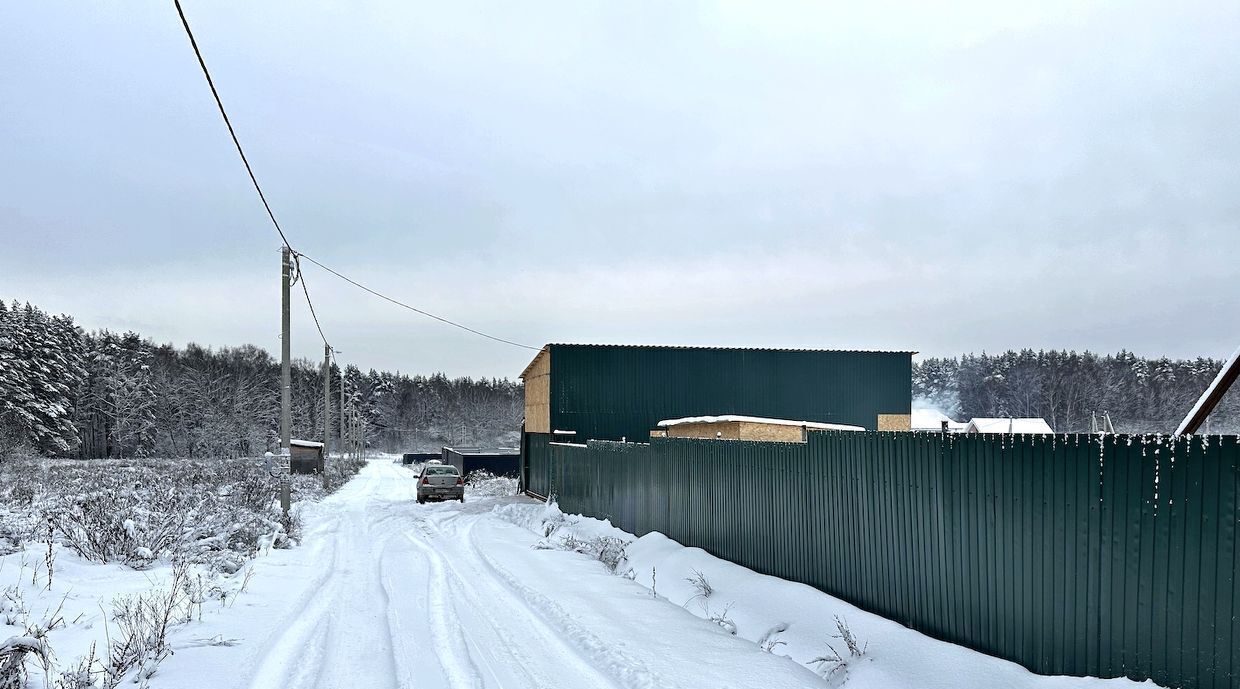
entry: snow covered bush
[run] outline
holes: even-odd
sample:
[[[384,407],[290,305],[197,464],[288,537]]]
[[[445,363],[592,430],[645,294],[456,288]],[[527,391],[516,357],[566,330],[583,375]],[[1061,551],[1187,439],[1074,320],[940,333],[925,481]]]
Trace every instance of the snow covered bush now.
[[[483,468],[469,473],[466,477],[465,481],[471,496],[480,498],[508,496],[517,494],[518,482],[515,478],[496,476]]]
[[[557,539],[546,538],[535,546],[541,549],[556,549],[574,552],[586,555],[604,564],[610,572],[615,573],[625,561],[625,549],[628,541],[615,537],[609,536],[599,536],[583,539],[571,532]]]
[[[172,651],[168,644],[168,633],[171,627],[192,617],[195,603],[187,593],[190,576],[187,564],[179,563],[173,567],[172,577],[166,586],[144,594],[118,597],[114,602],[111,620],[117,632],[114,636],[109,632],[109,646],[103,666],[104,688],[109,689],[117,686],[133,672],[135,680],[150,679],[160,664]]]
[[[28,636],[16,636],[0,642],[0,689],[24,689],[26,685],[26,659],[28,655],[33,657],[42,664],[46,664],[49,660],[50,652],[44,640]]]
[[[832,638],[841,640],[848,653],[847,658],[843,657],[831,643],[827,642],[827,652],[809,661],[825,679],[832,682],[834,686],[841,686],[847,679],[847,675],[850,662],[863,657],[869,645],[860,643],[846,621],[837,615],[834,619],[838,634],[831,635]]]
[[[685,578],[696,591],[694,598],[708,599],[713,593],[713,588],[704,574],[699,570],[693,569],[690,576]]]
[[[140,570],[157,561],[176,559],[209,566],[217,571],[234,572],[261,549],[287,547],[296,536],[296,513],[286,521],[279,508],[278,495],[281,479],[267,474],[260,461],[245,459],[180,460],[151,459],[107,460],[10,460],[0,467],[0,553],[14,551],[35,540],[45,541],[49,522],[55,542],[94,562],[118,562]],[[317,501],[327,494],[321,477],[297,475],[290,478],[294,502]],[[333,458],[327,463],[329,488],[340,487],[364,465],[365,461]]]
[[[10,585],[0,591],[0,626],[8,626],[17,627],[26,625],[28,611],[21,589],[16,586]]]

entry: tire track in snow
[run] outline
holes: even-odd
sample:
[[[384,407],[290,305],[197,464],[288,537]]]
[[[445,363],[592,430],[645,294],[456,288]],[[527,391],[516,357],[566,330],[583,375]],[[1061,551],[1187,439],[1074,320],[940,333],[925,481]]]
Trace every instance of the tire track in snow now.
[[[446,677],[453,689],[480,689],[484,686],[481,676],[470,655],[462,626],[454,624],[449,613],[451,595],[442,561],[432,548],[421,542],[410,533],[406,533],[405,538],[424,554],[430,567],[427,605],[432,637],[440,664]]]
[[[542,679],[537,686],[621,686],[637,689],[662,686],[658,678],[640,661],[612,648],[611,644],[604,642],[559,607],[554,608],[573,624],[556,624],[532,603],[529,595],[518,596],[510,595],[513,591],[521,592],[512,584],[519,579],[506,570],[500,572],[480,556],[480,549],[473,536],[474,524],[487,513],[469,514],[455,511],[436,515],[417,525],[433,543],[443,544],[447,562],[464,588],[475,591],[474,608],[490,612],[491,625],[498,629],[516,629],[523,638],[520,645],[547,659],[543,664],[564,669],[575,676],[571,678]],[[526,666],[531,652],[514,648],[519,654],[513,662]],[[468,577],[459,571],[466,567]]]
[[[369,527],[365,519],[366,510],[380,486],[377,477],[371,476],[363,483],[330,497],[319,505],[320,525],[332,524],[330,528],[321,526],[313,532],[315,537],[330,535],[330,546],[318,546],[313,552],[318,553],[330,547],[330,561],[321,564],[318,572],[304,588],[292,607],[294,612],[287,615],[259,656],[257,667],[249,683],[250,689],[266,689],[283,686],[336,688],[343,685],[329,677],[341,669],[328,662],[339,651],[342,637],[348,640],[354,636],[346,629],[342,630],[338,614],[343,600],[357,598],[351,579],[351,567],[369,562],[370,558],[358,558],[354,545],[363,545],[368,553],[372,550]],[[368,579],[366,589],[383,588],[376,576]],[[389,653],[387,659],[392,669],[390,676],[395,675],[395,659]],[[345,607],[344,614],[355,620],[357,611]],[[311,563],[320,560],[318,556],[310,558]],[[393,648],[389,635],[387,647]]]
[[[451,605],[457,615],[467,645],[475,662],[482,665],[483,674],[489,679],[487,686],[503,687],[518,686],[533,689],[557,689],[561,685],[549,679],[539,666],[530,662],[530,652],[517,646],[499,631],[512,623],[511,617],[497,618],[492,611],[501,605],[500,601],[483,599],[474,589],[473,582],[462,576],[452,561],[438,553],[436,536],[425,521],[414,525],[426,539],[426,543],[421,545],[432,553],[445,577],[451,576],[448,583],[452,591]],[[413,533],[408,533],[407,537],[414,539]]]
[[[330,583],[334,588],[333,576],[338,560],[340,535],[338,527],[332,539],[330,563],[316,575],[298,598],[293,608],[295,612],[287,616],[281,624],[283,631],[277,628],[274,639],[268,642],[260,654],[258,664],[249,684],[250,689],[265,689],[278,686],[313,686],[313,678],[322,673],[316,671],[314,675],[305,678],[305,668],[322,664],[322,654],[317,652],[318,663],[303,662],[308,649],[321,648],[326,644],[326,628],[320,622],[330,611],[332,596],[323,596],[324,590]],[[309,679],[308,683],[290,682],[295,679]]]
[[[509,570],[503,567],[478,544],[473,533],[475,522],[471,521],[465,524],[463,537],[469,546],[468,550],[491,570],[494,576],[520,597],[530,612],[550,628],[557,631],[557,637],[565,639],[586,656],[594,666],[607,674],[628,689],[651,689],[668,686],[641,661],[619,650],[612,644],[602,639],[553,600],[528,586]]]

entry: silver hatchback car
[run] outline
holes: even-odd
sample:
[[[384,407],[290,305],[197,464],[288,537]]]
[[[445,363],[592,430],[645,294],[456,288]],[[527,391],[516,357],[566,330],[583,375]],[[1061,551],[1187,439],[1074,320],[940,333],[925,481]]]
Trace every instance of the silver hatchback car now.
[[[454,466],[432,462],[423,466],[417,481],[417,503],[422,504],[430,500],[458,500],[464,503],[464,481]]]

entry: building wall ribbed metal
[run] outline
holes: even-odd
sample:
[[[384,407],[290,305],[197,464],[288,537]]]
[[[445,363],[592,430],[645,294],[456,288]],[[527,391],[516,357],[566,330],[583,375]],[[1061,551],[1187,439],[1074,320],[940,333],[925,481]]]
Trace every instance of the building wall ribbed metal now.
[[[654,439],[648,444],[590,441],[586,447],[551,444],[549,435],[528,436],[529,489],[558,498],[561,510],[609,519],[618,527],[639,535],[655,531],[763,573],[805,583],[925,633],[1020,663],[1037,673],[1151,679],[1163,686],[1216,689],[1240,687],[1240,552],[1236,539],[1240,517],[1240,441],[1235,437],[945,435],[903,432],[811,432],[807,443],[760,443],[728,440]]]
[[[856,425],[874,430],[879,414],[909,414],[911,405],[911,352],[878,352],[615,346],[551,344],[550,348],[551,380],[550,422],[554,430],[575,430],[577,439],[644,440],[660,420],[693,416],[733,414]]]

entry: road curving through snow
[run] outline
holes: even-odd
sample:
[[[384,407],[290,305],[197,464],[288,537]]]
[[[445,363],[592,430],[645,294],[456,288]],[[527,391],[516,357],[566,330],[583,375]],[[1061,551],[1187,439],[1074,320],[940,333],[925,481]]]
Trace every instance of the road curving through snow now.
[[[494,506],[527,500],[513,497],[417,506],[413,473],[396,464],[375,460],[339,491],[304,512],[305,532],[301,547],[260,557],[252,589],[232,605],[178,630],[174,643],[177,653],[163,664],[150,686],[213,689],[317,688],[540,689],[633,689],[690,687],[822,687],[822,680],[794,661],[766,653],[650,593],[648,589],[607,571],[601,563],[575,553],[535,549],[537,536],[492,514]],[[217,635],[241,640],[233,646],[216,646],[188,643]]]

